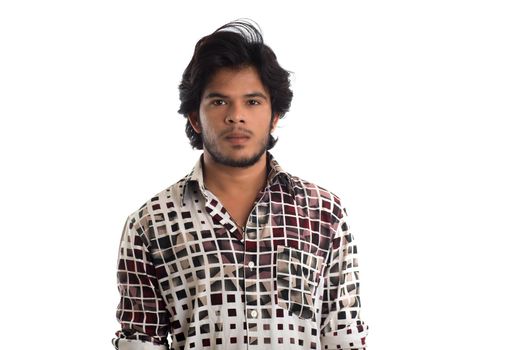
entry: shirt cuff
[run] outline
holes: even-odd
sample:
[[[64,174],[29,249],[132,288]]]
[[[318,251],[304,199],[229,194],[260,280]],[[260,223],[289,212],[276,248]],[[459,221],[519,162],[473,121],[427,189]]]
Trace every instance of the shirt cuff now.
[[[138,340],[132,340],[120,338],[113,338],[112,341],[114,348],[120,350],[169,350],[166,345],[156,345],[150,342],[146,342]]]

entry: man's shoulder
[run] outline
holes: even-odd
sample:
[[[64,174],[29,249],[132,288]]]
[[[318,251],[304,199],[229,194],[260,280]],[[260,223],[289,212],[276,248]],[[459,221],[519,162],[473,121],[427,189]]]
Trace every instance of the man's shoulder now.
[[[292,181],[292,185],[295,190],[295,200],[300,203],[309,207],[318,206],[321,210],[332,213],[336,217],[340,219],[346,214],[346,210],[344,206],[344,202],[338,194],[324,186],[314,182],[310,181],[298,176],[289,174]]]
[[[147,224],[147,222],[151,220],[151,216],[161,212],[164,213],[175,209],[179,202],[180,196],[182,195],[182,191],[187,178],[187,175],[176,182],[171,184],[143,200],[141,205],[133,210],[129,215],[132,220],[141,222],[143,224]]]

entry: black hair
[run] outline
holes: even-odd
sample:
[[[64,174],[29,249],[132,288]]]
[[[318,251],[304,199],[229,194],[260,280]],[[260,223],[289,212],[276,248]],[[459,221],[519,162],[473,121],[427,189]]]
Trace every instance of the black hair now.
[[[191,146],[195,149],[203,149],[202,137],[193,128],[189,120],[189,113],[194,112],[198,113],[203,91],[213,75],[219,68],[240,68],[248,66],[252,66],[257,70],[263,85],[269,91],[271,104],[271,121],[277,114],[281,120],[289,110],[293,94],[290,88],[289,72],[285,70],[279,65],[275,54],[270,47],[264,44],[261,32],[252,24],[242,19],[238,19],[220,27],[210,34],[201,38],[196,44],[193,55],[190,62],[184,71],[179,88],[180,107],[178,113],[182,114],[187,120],[185,132],[190,141]],[[278,140],[271,135],[267,149],[272,149]]]

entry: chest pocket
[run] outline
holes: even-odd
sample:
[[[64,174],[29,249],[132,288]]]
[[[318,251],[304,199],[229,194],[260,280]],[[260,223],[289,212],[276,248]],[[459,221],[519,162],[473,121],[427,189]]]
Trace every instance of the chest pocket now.
[[[304,251],[295,248],[279,245],[276,254],[276,267],[277,293],[278,305],[303,319],[311,319],[315,322],[315,298],[321,275],[320,273],[323,261],[323,257]]]

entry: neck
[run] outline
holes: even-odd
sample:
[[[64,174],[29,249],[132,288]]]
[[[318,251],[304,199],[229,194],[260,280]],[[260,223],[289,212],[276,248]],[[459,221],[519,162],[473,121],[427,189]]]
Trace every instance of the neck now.
[[[215,162],[213,158],[204,150],[203,159],[203,176],[205,187],[217,195],[224,194],[228,196],[241,197],[250,196],[254,193],[258,193],[265,185],[267,180],[267,153],[266,151],[254,165],[244,168],[227,166]]]

